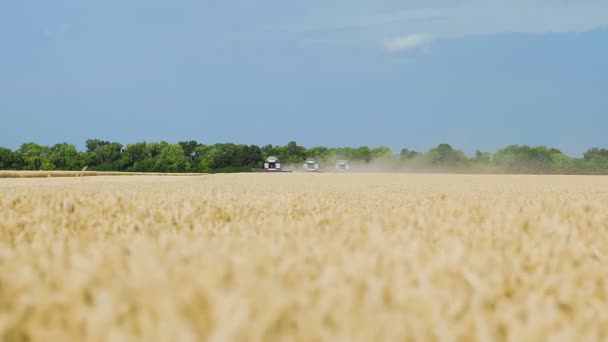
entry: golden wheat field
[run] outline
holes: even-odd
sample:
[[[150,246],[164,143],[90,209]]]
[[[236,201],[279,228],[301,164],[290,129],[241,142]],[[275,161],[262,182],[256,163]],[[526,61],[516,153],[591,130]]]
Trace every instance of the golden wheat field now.
[[[261,173],[186,177],[148,176],[21,179],[0,179],[0,341],[597,341],[608,340],[608,177],[556,176],[357,174],[265,174]]]

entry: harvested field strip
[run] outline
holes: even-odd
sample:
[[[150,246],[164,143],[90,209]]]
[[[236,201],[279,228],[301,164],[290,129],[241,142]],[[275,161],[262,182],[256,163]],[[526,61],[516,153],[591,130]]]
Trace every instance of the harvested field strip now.
[[[206,174],[194,173],[151,173],[129,172],[115,172],[93,171],[0,171],[0,178],[38,178],[61,177],[80,177],[103,176],[191,176],[204,175]]]

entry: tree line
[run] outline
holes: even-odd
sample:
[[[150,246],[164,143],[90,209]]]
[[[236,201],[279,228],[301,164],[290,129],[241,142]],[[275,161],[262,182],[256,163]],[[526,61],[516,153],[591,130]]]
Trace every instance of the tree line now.
[[[47,146],[31,142],[24,143],[16,150],[0,147],[0,170],[78,170],[85,169],[97,171],[154,172],[174,173],[193,172],[210,173],[245,172],[262,167],[264,160],[271,155],[277,156],[284,164],[295,164],[298,168],[307,157],[314,157],[321,163],[331,164],[337,159],[346,159],[361,167],[376,167],[386,171],[486,173],[570,174],[608,174],[608,149],[592,148],[586,151],[581,158],[569,157],[557,149],[543,146],[510,145],[493,153],[478,151],[471,157],[447,144],[441,144],[424,152],[404,149],[395,154],[389,147],[330,147],[318,146],[307,148],[292,141],[283,146],[275,145],[262,146],[227,143],[207,145],[194,141],[181,141],[177,143],[162,142],[141,142],[124,145],[120,143],[94,139],[90,139],[85,142],[86,150],[80,152],[73,144],[63,143]]]

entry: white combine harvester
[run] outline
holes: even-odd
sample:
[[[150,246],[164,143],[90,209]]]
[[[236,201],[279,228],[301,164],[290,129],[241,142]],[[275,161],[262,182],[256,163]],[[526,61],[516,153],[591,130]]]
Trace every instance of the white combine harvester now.
[[[336,169],[340,172],[345,172],[349,170],[350,168],[349,161],[347,160],[337,160],[336,165]]]
[[[310,172],[317,172],[319,169],[319,165],[314,158],[307,158],[304,164],[303,165],[304,170]]]
[[[281,170],[281,164],[279,160],[276,156],[269,156],[264,164],[264,171],[273,172],[280,172]]]

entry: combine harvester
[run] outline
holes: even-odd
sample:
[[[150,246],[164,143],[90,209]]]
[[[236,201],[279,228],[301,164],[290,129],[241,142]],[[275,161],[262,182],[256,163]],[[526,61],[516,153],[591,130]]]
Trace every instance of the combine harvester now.
[[[319,172],[319,165],[314,158],[307,158],[304,164],[303,165],[304,170],[307,172]]]
[[[279,159],[275,156],[269,156],[264,163],[263,168],[261,169],[252,169],[252,172],[270,172],[274,173],[281,172],[293,172],[295,171],[288,170],[284,170],[282,165]]]
[[[337,171],[342,172],[346,172],[350,170],[350,165],[348,160],[337,160],[336,163],[336,167]]]
[[[287,172],[292,173],[297,171],[291,167],[285,168],[282,164],[280,160],[275,156],[269,156],[264,163],[262,168],[255,169],[251,169],[252,172],[266,172],[275,173],[279,172],[283,173]],[[302,167],[304,172],[332,172],[331,168],[327,168],[321,169],[321,168],[318,162],[315,158],[309,157],[304,162]],[[348,160],[341,159],[336,161],[335,170],[339,172],[347,172],[351,170],[350,164]]]
[[[275,156],[269,156],[265,162],[264,165],[264,171],[269,172],[280,172],[281,170],[281,164],[279,159]]]

